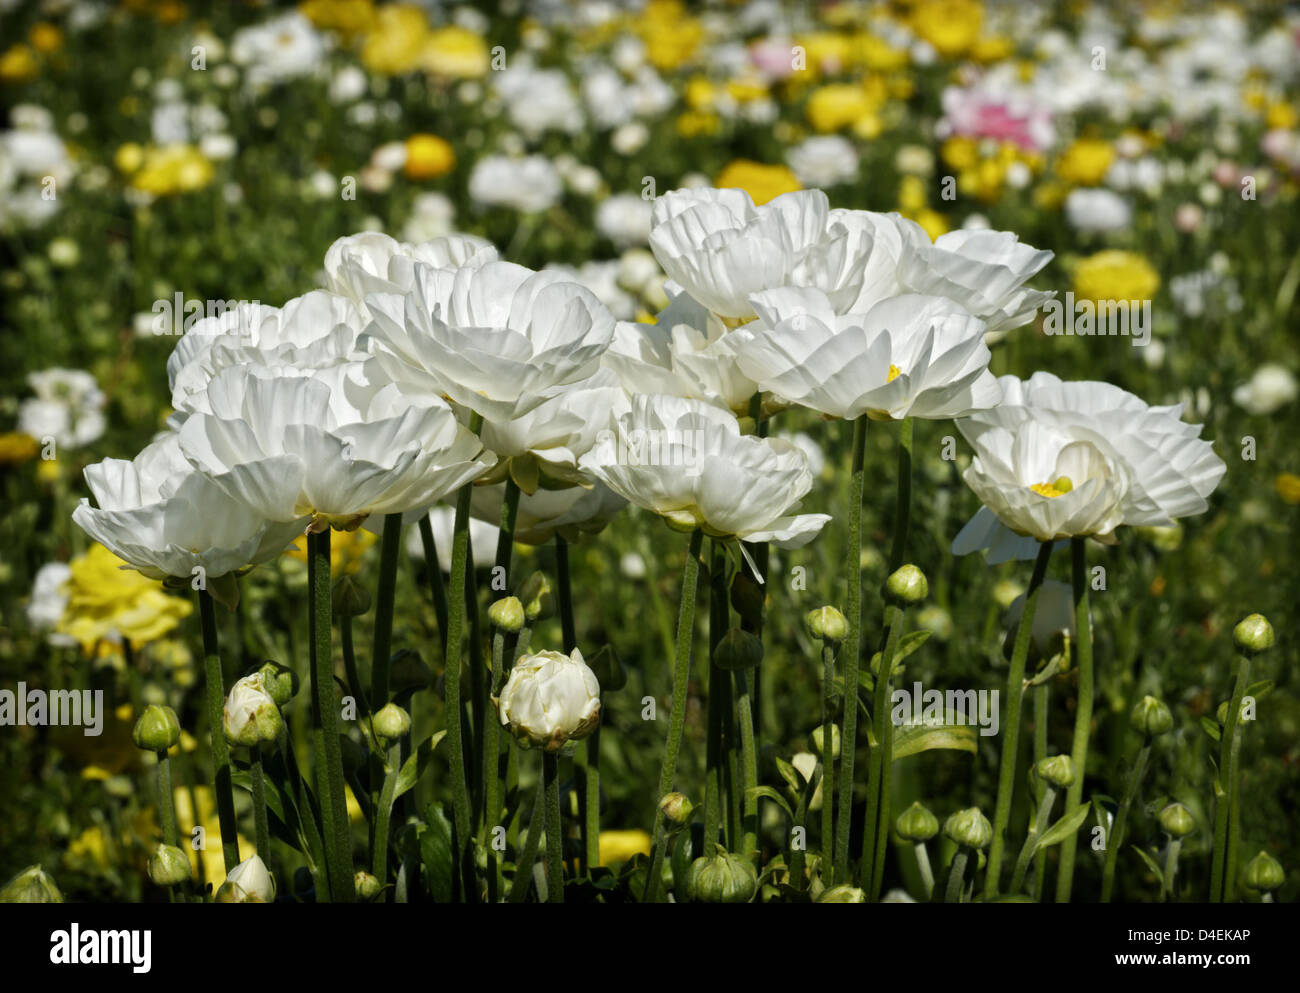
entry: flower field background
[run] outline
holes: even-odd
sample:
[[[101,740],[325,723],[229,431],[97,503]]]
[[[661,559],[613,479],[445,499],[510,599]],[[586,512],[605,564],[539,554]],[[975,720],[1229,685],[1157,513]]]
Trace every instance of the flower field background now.
[[[1300,216],[1300,17],[1281,4],[879,3],[393,3],[315,0],[293,5],[0,1],[0,689],[103,691],[103,729],[26,725],[0,707],[0,877],[7,899],[126,901],[347,898],[768,901],[956,899],[1295,900],[1300,859],[1300,700],[1296,686]],[[894,658],[893,689],[999,692],[1000,731],[953,725],[881,746],[881,657]],[[144,449],[186,468],[164,540],[132,559],[113,511],[151,502],[110,477]],[[728,464],[718,491],[675,502],[681,462],[640,474],[599,446],[626,428],[695,432],[677,454]],[[180,344],[214,305],[255,322],[280,307],[268,345],[210,360]],[[1032,481],[994,435],[1037,438],[1009,410],[1038,411],[1057,448]],[[1146,333],[1096,334],[1078,319],[1098,301],[1147,302]],[[330,761],[312,699],[327,669],[341,688],[341,743]],[[276,510],[250,510],[252,467],[273,483],[304,474]],[[444,642],[466,583],[464,670],[450,681]],[[213,735],[229,740],[234,824],[223,827]],[[219,647],[226,710],[212,710],[204,638]],[[286,460],[285,422],[327,439]],[[1038,556],[1033,636],[1013,647]],[[861,627],[853,631],[848,561],[859,544]],[[1078,750],[1081,651],[1095,696]],[[1084,576],[1092,636],[1081,638],[1071,582]],[[1052,823],[1071,829],[1035,850],[1044,795]],[[826,709],[841,756],[822,780]],[[868,346],[881,327],[896,335],[884,361]],[[384,491],[352,459],[385,463]],[[1050,378],[1114,384],[1071,394]],[[672,715],[682,736],[664,784]],[[460,492],[474,525],[453,526]],[[330,381],[337,362],[366,380]]]

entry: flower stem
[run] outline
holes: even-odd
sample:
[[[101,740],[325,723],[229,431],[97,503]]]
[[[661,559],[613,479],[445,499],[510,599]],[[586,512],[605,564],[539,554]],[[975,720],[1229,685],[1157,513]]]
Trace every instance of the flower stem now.
[[[703,821],[704,829],[704,846],[707,848],[717,842],[721,819],[721,809],[723,802],[723,708],[731,703],[729,674],[714,664],[714,657],[719,643],[726,632],[728,608],[726,599],[724,551],[720,542],[712,539],[709,566],[710,589],[709,604],[709,636],[710,658],[707,706],[706,785]]]
[[[913,419],[907,416],[900,423],[897,480],[897,494],[895,526],[890,558],[890,573],[903,566],[910,525],[913,436]]]
[[[309,615],[312,707],[317,750],[317,793],[320,802],[331,894],[335,902],[353,902],[355,897],[351,850],[351,831],[347,813],[340,738],[338,703],[335,684],[332,648],[332,609],[330,579],[330,530],[308,534],[308,580],[311,602]]]
[[[693,642],[695,605],[699,570],[699,557],[703,540],[703,532],[698,529],[692,532],[683,570],[683,580],[676,639],[671,713],[669,729],[656,796],[656,809],[653,834],[652,861],[648,875],[643,902],[653,902],[658,888],[657,878],[662,860],[662,849],[660,842],[664,834],[664,815],[659,802],[671,790],[683,735]]]
[[[823,641],[822,652],[823,671],[822,690],[822,808],[821,812],[823,879],[832,879],[834,864],[834,754],[832,748],[833,735],[830,726],[830,700],[834,676],[834,650],[832,645]]]
[[[924,894],[927,899],[932,898],[934,889],[934,878],[927,847],[925,842],[916,842],[914,848],[919,872],[923,881]]]
[[[1134,799],[1140,787],[1151,749],[1150,738],[1145,738],[1136,760],[1134,768],[1125,789],[1125,793],[1117,812],[1114,825],[1107,840],[1101,895],[1101,903],[1108,903],[1112,894],[1114,877],[1119,851],[1122,846],[1126,821]]]
[[[519,486],[509,474],[506,479],[495,558],[496,574],[505,578],[505,591],[511,590],[509,574],[512,563],[512,554],[519,502],[521,494]]]
[[[1033,758],[1035,765],[1047,756],[1048,734],[1049,684],[1045,681],[1034,687],[1034,735]],[[1046,870],[1047,852],[1045,848],[1040,850],[1033,856],[1034,873],[1030,888],[1033,901],[1038,902],[1041,896]],[[1035,800],[1040,803],[1049,785],[1044,781],[1039,779],[1035,791]]]
[[[539,778],[529,826],[523,847],[518,857],[516,870],[507,899],[511,903],[521,903],[525,901],[531,884],[533,867],[535,863],[541,835],[545,820],[545,776]],[[517,755],[518,749],[512,749],[512,753]]]
[[[853,801],[853,778],[857,738],[858,681],[862,636],[861,601],[861,516],[864,481],[865,446],[868,418],[863,415],[855,420],[851,464],[849,530],[846,557],[846,615],[849,622],[849,634],[845,644],[844,690],[839,793],[840,798],[835,833],[834,884],[846,881],[849,865],[849,839]]]
[[[559,791],[558,759],[553,753],[544,753],[543,758],[543,778],[545,785],[545,809],[547,886],[549,903],[564,903],[563,885],[563,845]]]
[[[599,721],[585,742],[585,763],[582,786],[582,864],[589,870],[599,864],[600,806],[600,737],[601,729]],[[568,542],[558,532],[555,536],[558,603],[564,652],[569,655],[577,646],[577,641],[572,592]]]
[[[740,670],[734,674],[737,691],[737,717],[740,732],[743,815],[742,820],[742,845],[741,854],[752,860],[758,860],[758,831],[757,758],[755,746],[754,727],[748,671]]]
[[[1078,671],[1078,693],[1071,755],[1076,772],[1075,779],[1067,791],[1063,815],[1067,817],[1080,807],[1086,774],[1094,694],[1094,672],[1086,560],[1086,538],[1076,537],[1071,540],[1072,564],[1072,581],[1075,616],[1075,640]],[[1071,896],[1077,844],[1077,831],[1062,842],[1057,881],[1056,903],[1068,903]]]
[[[378,711],[388,702],[389,684],[389,671],[398,555],[401,545],[402,515],[397,513],[385,515],[381,549],[380,568],[374,622],[374,636],[371,660],[371,681],[370,704]]]
[[[418,526],[425,558],[425,562],[429,573],[431,590],[440,639],[445,653],[449,613],[447,594],[438,557],[436,544],[430,519],[427,514],[421,518]]]
[[[497,851],[493,844],[493,834],[497,826],[501,811],[500,788],[501,784],[500,765],[500,722],[495,712],[490,714],[485,728],[484,765],[483,775],[484,783],[483,831],[487,864],[488,886],[488,903],[496,903],[498,899]],[[488,694],[497,694],[504,667],[505,633],[498,629],[493,633],[492,652],[492,667]]]
[[[157,784],[159,808],[164,842],[174,847],[179,847],[179,834],[174,805],[170,759],[166,751],[159,751],[157,755]]]
[[[215,792],[225,868],[228,874],[239,862],[239,855],[229,750],[224,734],[224,684],[218,642],[214,601],[205,589],[199,593],[200,612],[205,656],[206,697]]]
[[[887,785],[888,769],[887,743],[892,739],[892,722],[889,717],[890,685],[894,661],[904,622],[904,612],[900,607],[888,605],[885,612],[888,632],[875,682],[872,719],[875,744],[869,757],[866,813],[862,851],[861,882],[870,899],[874,900],[877,860],[884,859],[884,841],[889,837],[889,803],[884,791]],[[879,874],[883,879],[883,864]]]
[[[1251,665],[1249,656],[1241,655],[1239,659],[1234,688],[1221,736],[1219,770],[1219,789],[1216,796],[1216,802],[1209,898],[1209,902],[1216,903],[1234,899],[1228,869],[1228,856],[1230,852],[1230,821],[1233,805],[1236,801],[1240,739],[1240,713],[1249,679]]]
[[[357,703],[358,713],[363,717],[370,713],[368,699],[363,687],[356,662],[353,633],[353,617],[343,613],[339,619],[342,652],[349,689]]]
[[[1168,842],[1164,872],[1161,882],[1161,903],[1173,899],[1174,884],[1177,871],[1177,866],[1181,844],[1180,840],[1171,837]]]
[[[1030,827],[1014,867],[1011,885],[1009,892],[1013,894],[1019,893],[1023,885],[1034,850],[1035,843],[1047,827],[1056,796],[1056,790],[1047,784],[1042,792],[1034,822]]]
[[[473,483],[466,483],[458,494],[454,521],[449,612],[445,653],[444,690],[444,704],[453,800],[453,826],[452,853],[453,877],[458,879],[462,877],[463,856],[469,835],[471,822],[462,721],[461,680],[462,656],[462,629],[466,610],[465,595],[469,529],[469,511]]]
[[[949,866],[942,903],[961,903],[964,891],[963,880],[968,854],[966,848],[959,848],[955,854]]]
[[[387,861],[391,813],[400,765],[400,746],[394,746],[389,749],[384,765],[384,780],[375,811],[375,835],[372,866],[372,873],[382,886],[387,884]]]
[[[251,770],[251,793],[254,816],[256,852],[264,861],[269,862],[270,856],[269,832],[266,799],[265,779],[260,745],[254,745],[251,750],[250,758]]]
[[[1033,569],[1024,607],[1017,629],[1007,686],[1007,706],[1004,724],[993,834],[989,851],[985,882],[985,898],[997,897],[999,890],[999,879],[1005,843],[1005,835],[1010,816],[1015,786],[1015,772],[1019,740],[1021,706],[1024,687],[1024,677],[1039,589],[1045,577],[1052,549],[1052,542],[1041,543]]]

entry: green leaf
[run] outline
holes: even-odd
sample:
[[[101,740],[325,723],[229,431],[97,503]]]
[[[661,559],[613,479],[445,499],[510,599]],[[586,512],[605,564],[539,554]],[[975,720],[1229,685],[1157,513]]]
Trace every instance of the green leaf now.
[[[1202,716],[1200,719],[1201,726],[1203,730],[1210,738],[1216,742],[1221,741],[1221,729],[1219,723],[1211,718]]]
[[[1034,851],[1053,846],[1074,837],[1080,827],[1087,818],[1091,809],[1091,802],[1081,804],[1076,810],[1062,817],[1050,828],[1037,839],[1034,845]]]
[[[1138,845],[1131,845],[1132,849],[1138,853],[1146,864],[1155,875],[1159,879],[1163,880],[1164,874],[1163,868],[1159,864],[1155,858]]]
[[[1257,700],[1261,699],[1269,694],[1275,686],[1274,680],[1263,680],[1250,685],[1245,691],[1245,695],[1253,698]]]
[[[433,735],[420,744],[416,750],[407,758],[398,774],[393,795],[394,801],[412,788],[416,783],[431,759],[433,752],[447,733],[443,730]]]
[[[904,660],[918,649],[928,640],[932,633],[929,629],[918,629],[902,636],[895,648],[894,662],[891,672],[891,677],[902,668]],[[878,651],[874,653],[866,669],[870,678],[870,671],[878,671],[881,661],[882,653]]]
[[[795,821],[794,814],[786,798],[773,788],[768,786],[758,786],[748,791],[748,794],[755,797],[761,797],[769,799],[777,803],[791,820]]]
[[[426,813],[426,823],[419,834],[421,858],[432,898],[436,902],[448,903],[452,901],[454,871],[452,849],[452,826],[439,805],[431,804]]]
[[[794,796],[798,796],[804,788],[806,781],[800,773],[795,769],[791,763],[777,756],[775,761],[778,771]]]
[[[272,834],[295,850],[306,853],[307,847],[302,831],[297,810],[291,797],[282,794],[279,784],[266,775],[264,793],[269,816],[268,825]],[[251,771],[232,768],[231,782],[233,786],[252,792]]]
[[[975,755],[978,750],[976,728],[965,724],[920,724],[905,724],[894,729],[893,738],[893,757],[895,761],[905,757],[925,751],[940,749],[965,751]]]

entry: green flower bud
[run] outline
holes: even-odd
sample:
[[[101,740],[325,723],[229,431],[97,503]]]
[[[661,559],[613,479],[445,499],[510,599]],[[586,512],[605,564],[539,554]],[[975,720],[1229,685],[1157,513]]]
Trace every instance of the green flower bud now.
[[[1130,715],[1130,722],[1133,729],[1150,738],[1166,733],[1173,728],[1173,718],[1169,707],[1162,701],[1147,694],[1136,704]]]
[[[332,590],[332,610],[335,615],[353,617],[363,615],[371,608],[371,597],[369,591],[350,575],[344,574],[334,584]]]
[[[383,890],[383,886],[375,876],[363,870],[358,870],[354,877],[354,886],[358,898],[369,901],[378,897]]]
[[[527,619],[534,622],[552,617],[554,610],[554,600],[548,579],[542,572],[538,571],[529,576],[519,591],[518,598],[523,603]]]
[[[1176,839],[1182,839],[1195,831],[1196,827],[1195,820],[1189,810],[1183,804],[1175,802],[1164,807],[1158,815],[1158,820],[1162,828],[1172,837]]]
[[[694,806],[685,795],[679,792],[670,792],[664,796],[660,803],[660,808],[669,822],[678,826],[683,826],[689,822],[693,814]]]
[[[224,732],[228,741],[233,745],[250,747],[273,741],[279,736],[283,723],[278,706],[266,689],[263,675],[259,672],[239,679],[231,689],[224,707]]]
[[[848,884],[842,884],[825,890],[816,898],[815,903],[842,904],[866,903],[866,896],[863,890]]]
[[[256,671],[262,675],[264,688],[280,708],[285,707],[297,692],[300,684],[297,674],[290,668],[268,659]]]
[[[720,845],[715,845],[716,851],[714,855],[697,858],[688,870],[687,891],[692,899],[706,903],[747,903],[757,891],[758,878],[754,866],[745,858],[729,853]]]
[[[399,739],[409,732],[411,725],[411,718],[405,710],[393,703],[389,703],[374,714],[372,720],[372,726],[377,737],[391,741]]]
[[[8,881],[0,890],[0,903],[63,903],[63,897],[52,877],[45,873],[39,864],[24,869]]]
[[[1274,645],[1275,639],[1273,628],[1263,615],[1256,613],[1250,615],[1237,624],[1233,632],[1234,641],[1239,650],[1245,655],[1252,656],[1266,651]]]
[[[825,754],[823,745],[825,732],[825,726],[819,726],[810,733],[810,738],[817,754],[825,758]],[[837,725],[830,724],[831,758],[836,759],[840,756],[841,741],[840,730]]]
[[[886,601],[896,606],[904,607],[918,604],[928,596],[928,582],[923,572],[916,565],[908,564],[901,567],[888,577],[884,586],[883,595]]]
[[[844,615],[834,607],[824,606],[808,612],[805,616],[805,627],[811,638],[835,644],[842,642],[849,635],[849,624]]]
[[[732,627],[722,638],[715,649],[714,662],[719,668],[729,671],[736,671],[752,669],[760,664],[764,655],[763,643],[759,637],[740,628]]]
[[[1218,706],[1216,710],[1216,720],[1222,726],[1226,724],[1229,711],[1230,701],[1222,701]],[[1240,722],[1246,719],[1248,704],[1246,700],[1242,700],[1241,709],[1238,715],[1238,721]]]
[[[588,663],[589,668],[594,672],[600,685],[602,692],[614,692],[622,689],[627,684],[627,675],[615,650],[612,645],[606,644],[596,653]]]
[[[1281,888],[1285,880],[1285,872],[1281,864],[1267,852],[1260,851],[1246,866],[1243,882],[1247,887],[1265,893]]]
[[[729,597],[731,604],[747,627],[755,627],[761,626],[766,597],[764,588],[754,579],[745,572],[736,573],[731,585]]]
[[[191,864],[185,852],[174,846],[159,843],[148,861],[147,870],[151,881],[157,886],[176,886],[191,879]]]
[[[1034,768],[1036,774],[1056,789],[1066,789],[1072,785],[1075,779],[1075,770],[1071,756],[1063,754],[1045,758],[1036,764]]]
[[[944,832],[946,836],[960,846],[973,849],[981,849],[987,847],[992,839],[993,830],[991,824],[977,806],[953,813],[944,823]]]
[[[179,721],[174,710],[168,706],[152,704],[145,708],[135,725],[133,731],[133,739],[137,747],[147,751],[166,752],[179,741],[180,735]]]
[[[493,627],[508,633],[517,633],[523,628],[526,618],[523,604],[517,597],[511,596],[495,601],[490,607],[488,613],[489,620]]]
[[[919,843],[928,841],[938,833],[939,825],[936,817],[931,811],[919,802],[914,802],[911,806],[901,813],[896,820],[895,827],[897,834],[908,842]]]

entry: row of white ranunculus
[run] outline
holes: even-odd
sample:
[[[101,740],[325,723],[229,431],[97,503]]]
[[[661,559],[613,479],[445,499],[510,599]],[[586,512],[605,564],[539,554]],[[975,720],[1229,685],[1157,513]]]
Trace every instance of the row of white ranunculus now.
[[[954,552],[991,548],[992,560],[1031,556],[1036,542],[1077,535],[1108,536],[1120,525],[1153,524],[1202,511],[1225,466],[1174,407],[1154,407],[1105,383],[1065,383],[1042,371],[1026,382],[989,373],[986,336],[1025,324],[1049,295],[1022,285],[1052,257],[1001,231],[955,231],[932,243],[918,226],[896,215],[832,209],[820,191],[792,192],[757,208],[742,190],[679,190],[656,199],[651,245],[676,294],[654,325],[617,323],[590,292],[558,275],[504,263],[484,241],[460,235],[412,247],[375,233],[343,238],[326,255],[327,286],[275,308],[248,305],[200,322],[180,340],[168,364],[175,411],[168,431],[130,462],[108,459],[85,472],[98,507],[84,500],[73,516],[88,533],[138,569],[155,577],[221,576],[276,555],[307,528],[354,527],[396,512],[416,517],[468,481],[517,480],[545,527],[598,528],[627,500],[708,534],[797,547],[816,535],[828,516],[791,514],[814,483],[803,453],[784,441],[743,434],[737,417],[761,391],[766,412],[790,403],[843,419],[953,418],[976,452],[965,478],[986,505],[954,542]],[[655,459],[627,458],[628,447],[597,443],[613,436],[668,438]],[[493,515],[492,501],[477,501],[477,512]]]

